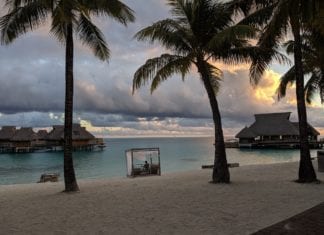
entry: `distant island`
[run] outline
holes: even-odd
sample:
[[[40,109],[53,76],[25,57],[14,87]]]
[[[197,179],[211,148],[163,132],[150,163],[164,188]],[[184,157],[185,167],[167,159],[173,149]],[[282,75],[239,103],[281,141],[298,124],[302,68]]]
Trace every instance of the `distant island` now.
[[[16,153],[39,152],[63,151],[64,141],[64,125],[54,125],[51,131],[47,133],[47,130],[39,130],[38,132],[34,132],[33,128],[29,127],[22,127],[18,129],[14,126],[3,126],[0,131],[0,153]],[[85,127],[81,127],[80,124],[73,124],[73,133],[72,135],[73,143],[72,143],[74,151],[85,151],[102,150],[105,146],[102,138],[97,138],[85,129]]]

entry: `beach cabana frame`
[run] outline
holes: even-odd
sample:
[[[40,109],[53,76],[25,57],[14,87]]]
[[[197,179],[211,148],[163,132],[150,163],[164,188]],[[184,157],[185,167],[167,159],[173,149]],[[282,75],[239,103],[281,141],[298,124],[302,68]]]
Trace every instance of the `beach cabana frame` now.
[[[125,151],[126,159],[127,177],[147,176],[156,175],[161,175],[160,153],[160,149],[158,148],[133,148]],[[145,161],[147,161],[148,165],[148,166],[145,165]]]

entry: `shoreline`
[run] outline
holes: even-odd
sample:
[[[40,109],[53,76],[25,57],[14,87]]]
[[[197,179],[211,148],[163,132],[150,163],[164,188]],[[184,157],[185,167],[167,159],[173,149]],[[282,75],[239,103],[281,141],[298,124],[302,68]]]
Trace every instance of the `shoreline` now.
[[[164,174],[160,176],[150,177],[140,177],[132,179],[119,177],[106,179],[84,180],[79,180],[80,193],[67,194],[61,193],[63,189],[63,182],[56,183],[4,185],[0,185],[0,202],[2,206],[2,212],[0,216],[0,223],[1,231],[5,234],[27,234],[62,233],[82,234],[97,233],[132,234],[137,233],[152,234],[248,234],[283,220],[323,202],[324,188],[324,173],[317,172],[317,161],[312,161],[321,184],[299,184],[292,181],[297,178],[298,162],[242,166],[230,169],[232,183],[228,185],[224,184],[215,185],[207,183],[211,177],[211,170],[206,169]]]
[[[280,164],[278,165],[285,164],[299,164],[299,161],[288,161],[286,162],[265,163],[261,164],[251,164],[243,165],[239,164],[239,166],[231,167],[229,167],[229,170],[231,174],[232,169],[237,168],[253,167],[275,165]],[[128,177],[127,177],[125,172],[125,176],[113,176],[101,178],[78,178],[77,176],[77,182],[90,181],[107,181],[114,180],[133,179]],[[185,173],[190,172],[198,172],[202,170],[205,171],[210,171],[213,169],[211,168],[201,168],[197,169],[194,169],[174,171],[170,171],[162,172],[162,176],[172,175],[176,175]],[[43,184],[45,183],[31,182],[29,183],[17,183],[11,184],[13,183],[5,184],[0,184],[0,189],[1,191],[1,187],[8,186],[15,186],[34,185]],[[59,181],[57,182],[48,182],[46,183],[58,184],[63,183],[64,179],[64,178],[63,174],[60,174]],[[312,162],[316,173],[317,171],[317,157],[312,157]],[[135,179],[142,178],[147,178],[145,177],[135,177]],[[231,162],[227,164],[236,164],[233,162]],[[211,175],[213,173],[210,173],[210,177]],[[208,165],[212,165],[210,164],[205,164]]]

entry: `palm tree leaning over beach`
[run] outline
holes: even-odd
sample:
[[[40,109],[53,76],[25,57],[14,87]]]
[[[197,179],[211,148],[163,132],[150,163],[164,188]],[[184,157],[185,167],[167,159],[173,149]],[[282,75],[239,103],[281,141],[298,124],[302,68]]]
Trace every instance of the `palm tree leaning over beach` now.
[[[23,1],[19,0],[6,0],[6,5],[9,9],[8,14],[0,18],[1,40],[1,44],[10,44],[19,36],[35,29],[39,26],[46,22],[49,17],[51,20],[51,25],[50,32],[66,47],[65,62],[65,79],[66,83],[65,96],[64,144],[64,172],[65,192],[71,192],[79,190],[74,171],[72,153],[72,133],[73,111],[73,78],[74,40],[73,33],[77,34],[81,42],[91,48],[95,56],[104,61],[109,59],[109,50],[103,34],[97,26],[93,24],[91,16],[107,16],[112,18],[125,25],[135,19],[132,10],[120,1],[116,0],[105,1],[101,0],[27,0]]]
[[[315,97],[316,94],[319,94],[320,99],[323,104],[324,102],[324,44],[323,46],[324,36],[318,31],[314,29],[303,32],[302,38],[302,46],[304,75],[309,75],[310,77],[305,85],[305,92],[306,102],[310,104]],[[281,78],[280,83],[277,90],[278,99],[285,97],[286,93],[287,86],[294,84],[296,80],[295,73],[295,66],[292,66]],[[294,40],[289,40],[285,45],[287,54],[292,54],[294,49]]]
[[[249,44],[247,40],[255,37],[257,33],[253,27],[242,25],[235,25],[232,19],[233,10],[220,3],[220,1],[204,0],[167,0],[168,4],[171,8],[173,18],[159,21],[143,29],[136,34],[135,38],[142,41],[147,40],[152,43],[156,41],[162,44],[172,54],[166,53],[158,57],[150,59],[135,72],[133,83],[133,92],[151,80],[151,93],[165,80],[171,76],[177,74],[181,74],[184,80],[186,74],[190,73],[192,67],[197,68],[201,80],[207,92],[211,107],[214,126],[215,146],[214,165],[212,179],[212,183],[230,183],[230,178],[226,156],[224,140],[220,112],[217,99],[217,93],[222,75],[222,71],[211,62],[222,61],[226,63],[233,64],[245,62],[249,62],[250,54],[254,55],[258,54],[254,47]]]
[[[264,29],[257,45],[264,48],[275,48],[279,47],[281,41],[287,37],[289,29],[292,33],[294,40],[294,61],[296,84],[296,93],[298,117],[299,122],[300,144],[300,158],[299,173],[297,182],[312,182],[317,181],[316,175],[311,160],[308,138],[308,129],[304,87],[304,69],[302,61],[302,47],[301,32],[305,23],[309,24],[315,17],[314,7],[316,0],[233,0],[230,4],[243,12],[247,17],[241,23],[257,26],[260,26]],[[254,83],[257,83],[264,71],[271,62],[273,58],[271,54],[267,57],[257,58],[252,62],[251,71],[251,78]]]

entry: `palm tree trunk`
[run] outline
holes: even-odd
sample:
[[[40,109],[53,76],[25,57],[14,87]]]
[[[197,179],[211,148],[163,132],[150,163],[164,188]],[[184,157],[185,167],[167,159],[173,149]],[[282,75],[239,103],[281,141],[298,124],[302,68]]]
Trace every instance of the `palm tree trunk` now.
[[[203,83],[208,95],[212,111],[213,117],[214,126],[215,146],[214,166],[213,169],[212,179],[211,183],[230,183],[230,176],[227,163],[225,146],[222,127],[220,111],[219,110],[218,104],[214,90],[210,82],[208,69],[206,68],[205,63],[202,61],[197,63],[198,70],[201,75]]]
[[[73,34],[72,23],[67,25],[66,46],[66,66],[65,77],[66,81],[65,102],[65,111],[64,134],[64,172],[65,192],[70,192],[79,191],[79,187],[78,187],[75,175],[73,163],[72,152],[72,137],[73,115],[73,55]]]
[[[300,156],[299,175],[298,182],[313,182],[317,180],[316,176],[311,160],[308,138],[308,128],[306,107],[305,103],[304,80],[302,61],[301,41],[300,30],[300,23],[297,17],[292,16],[290,19],[291,24],[295,43],[294,50],[294,56],[296,83],[296,91],[297,105],[299,125],[300,141]]]

